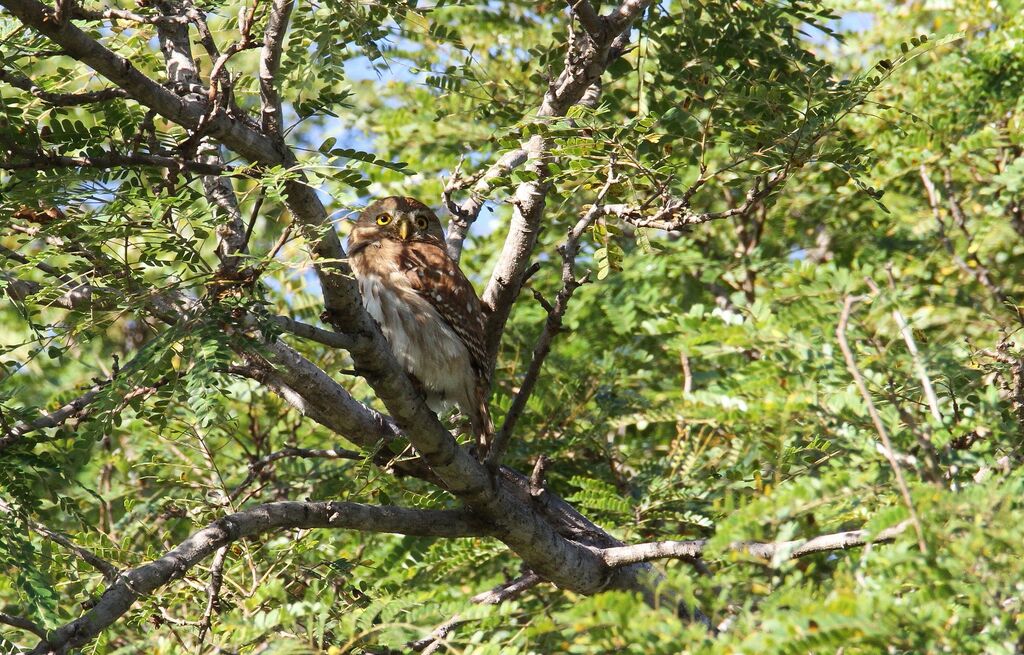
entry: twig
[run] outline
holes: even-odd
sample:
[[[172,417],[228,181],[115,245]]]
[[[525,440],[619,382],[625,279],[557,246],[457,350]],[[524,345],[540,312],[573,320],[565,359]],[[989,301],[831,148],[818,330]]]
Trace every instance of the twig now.
[[[224,68],[229,60],[235,55],[245,50],[257,48],[259,44],[252,40],[251,31],[254,23],[255,13],[262,0],[254,0],[246,11],[240,15],[239,26],[240,38],[225,49],[215,61],[209,75],[210,84],[207,98],[210,103],[210,109],[207,115],[207,119],[211,118],[213,114],[220,105],[225,103],[232,90],[232,84],[230,75]],[[224,103],[220,100],[223,93]],[[202,133],[197,129],[196,134]]]
[[[943,418],[938,405],[938,400],[926,368],[918,350],[911,330],[905,318],[899,309],[894,306],[891,312],[910,353],[930,410],[933,417],[936,421],[941,422]],[[891,264],[886,268],[890,284],[890,288],[894,288],[895,284]],[[874,286],[874,290],[877,294],[878,289]]]
[[[913,415],[905,411],[899,399],[890,392],[890,398],[904,420],[911,429],[923,452],[926,466],[925,477],[932,482],[940,482],[942,478],[939,468],[937,452],[931,440],[931,431],[927,423],[919,426]],[[897,307],[893,306],[892,314],[909,349],[913,363],[920,379],[933,414],[937,421],[941,423],[942,418],[930,379],[918,352],[907,322]],[[870,277],[865,277],[865,281],[876,296],[880,294],[879,288]],[[890,289],[896,288],[890,265],[887,269]]]
[[[541,454],[538,458],[536,462],[530,478],[530,495],[535,498],[541,497],[545,490],[545,471],[548,460],[546,455]]]
[[[229,501],[234,501],[256,478],[261,472],[271,464],[281,459],[288,458],[297,458],[312,459],[316,458],[331,459],[346,459],[359,461],[366,459],[367,455],[359,452],[342,449],[312,449],[292,447],[288,447],[269,454],[250,464],[248,476],[228,496]]]
[[[847,295],[844,299],[844,304],[836,333],[848,369],[853,377],[860,394],[866,405],[872,421],[885,449],[885,455],[894,473],[899,488],[909,512],[917,535],[919,547],[922,553],[927,553],[927,547],[924,538],[924,534],[900,466],[897,459],[886,429],[874,404],[847,340],[846,331],[852,308],[862,297]]]
[[[685,397],[689,396],[692,392],[693,384],[693,377],[689,358],[684,350],[680,350],[679,356],[681,369],[683,374],[683,382],[682,395]]]
[[[1015,319],[1024,326],[1024,312],[1013,304],[998,284],[992,280],[989,270],[978,258],[974,253],[969,252],[968,256],[974,266],[969,265],[957,252],[955,246],[947,233],[946,224],[942,215],[941,206],[937,189],[931,179],[926,163],[922,163],[919,168],[920,177],[925,188],[929,204],[938,227],[940,240],[956,265],[969,277],[973,278],[987,290],[1000,306],[1012,308]],[[962,215],[957,204],[957,211]]]
[[[730,544],[729,550],[749,555],[758,559],[770,562],[777,558],[794,559],[815,553],[842,550],[870,544],[891,542],[913,524],[909,519],[895,526],[883,530],[874,535],[865,530],[847,531],[806,539],[777,542],[739,542]],[[602,551],[605,562],[612,567],[667,558],[676,559],[698,558],[706,553],[707,540],[663,541],[608,548]]]
[[[1024,439],[1024,356],[1009,351],[1013,345],[1006,336],[1000,340],[995,349],[982,350],[981,353],[990,357],[1009,367],[1010,371],[1009,379],[1000,373],[1003,382],[1002,387],[1008,393],[1018,426],[1018,432]]]
[[[490,590],[478,594],[471,599],[472,604],[497,605],[518,596],[530,588],[542,582],[541,578],[531,571],[515,579],[497,586]],[[426,637],[407,644],[408,648],[415,652],[421,652],[425,655],[429,655],[437,651],[449,635],[459,626],[470,621],[461,618],[460,614],[456,614],[436,628]]]
[[[211,564],[210,579],[207,589],[207,603],[200,626],[199,634],[197,639],[199,646],[196,650],[201,652],[203,643],[212,625],[213,614],[220,609],[220,592],[223,580],[223,570],[225,563],[228,549],[226,545],[217,551]]]
[[[269,320],[283,330],[296,336],[313,341],[335,348],[347,350],[353,347],[354,341],[351,336],[327,330],[283,316],[270,316]]]
[[[783,168],[769,175],[764,181],[757,179],[747,192],[743,203],[734,207],[716,212],[693,212],[690,207],[690,199],[686,196],[678,198],[669,197],[664,200],[661,207],[651,215],[647,215],[642,205],[614,204],[606,205],[601,208],[602,213],[615,216],[637,227],[658,229],[668,231],[676,231],[686,227],[737,216],[744,216],[752,210],[755,205],[766,198],[788,178],[789,168]]]
[[[115,582],[119,574],[117,567],[100,557],[90,550],[75,543],[65,536],[51,529],[39,522],[25,517],[25,521],[32,530],[60,545],[101,573],[106,581],[111,585]],[[0,510],[10,514],[15,513],[15,509],[4,501],[0,500]]]

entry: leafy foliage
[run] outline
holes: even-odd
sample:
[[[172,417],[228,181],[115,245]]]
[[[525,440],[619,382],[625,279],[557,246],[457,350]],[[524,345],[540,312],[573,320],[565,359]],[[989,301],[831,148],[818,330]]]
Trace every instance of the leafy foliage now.
[[[604,203],[640,207],[640,217],[653,216],[665,198],[684,198],[691,213],[733,213],[664,233],[608,212],[584,234],[576,270],[593,274],[573,297],[555,345],[513,438],[507,463],[525,471],[544,453],[549,487],[624,542],[706,538],[706,576],[685,562],[664,562],[667,582],[714,619],[717,636],[625,592],[579,597],[543,585],[497,607],[473,605],[471,596],[518,574],[518,559],[489,539],[440,540],[342,531],[292,531],[236,542],[228,549],[222,593],[208,635],[202,627],[209,562],[143,600],[85,652],[397,653],[457,613],[461,623],[444,648],[458,653],[924,653],[1016,653],[1024,649],[1020,634],[1024,352],[1019,345],[1024,287],[1023,24],[1020,2],[884,3],[862,1],[655,3],[645,13],[626,52],[609,66],[598,103],[540,120],[535,107],[563,66],[570,30],[581,31],[563,4],[522,2],[480,4],[328,1],[296,4],[285,44],[280,87],[297,166],[254,169],[224,153],[250,236],[243,266],[257,273],[242,282],[218,278],[217,243],[225,220],[193,171],[146,165],[30,166],[57,157],[172,156],[189,135],[127,98],[62,107],[0,78],[1,237],[0,435],[91,392],[91,403],[0,450],[0,609],[52,629],[80,615],[80,602],[103,592],[103,576],[32,526],[44,523],[122,569],[150,561],[224,514],[273,499],[336,499],[424,508],[453,507],[452,498],[420,480],[393,476],[364,458],[262,458],[283,448],[352,448],[341,436],[309,420],[237,368],[279,336],[369,404],[377,402],[344,351],[282,333],[271,314],[318,324],[323,301],[305,248],[315,236],[290,227],[283,189],[301,171],[328,201],[336,226],[370,197],[402,192],[439,207],[445,181],[459,168],[469,176],[537,134],[550,144],[550,191],[533,274],[503,336],[491,406],[499,425],[521,385],[547,311],[531,292],[551,300],[563,285],[558,246],[614,172]],[[905,477],[921,535],[912,527],[891,544],[762,563],[729,547],[736,541],[786,541],[863,527],[874,534],[912,516],[841,349],[836,329],[846,296],[861,296],[844,335]],[[0,15],[0,73],[26,77],[48,94],[94,91],[108,85],[15,19]],[[461,263],[481,289],[504,241],[516,186],[537,176],[523,167],[496,177]],[[164,76],[154,23],[80,23],[147,75]],[[244,50],[230,60],[234,103],[259,113],[258,53]],[[201,3],[218,44],[237,39],[241,2]],[[30,634],[0,624],[0,646],[29,645]],[[750,191],[774,176],[779,182],[744,208]],[[170,291],[195,300],[187,310],[173,303]],[[196,50],[204,76],[213,63]]]

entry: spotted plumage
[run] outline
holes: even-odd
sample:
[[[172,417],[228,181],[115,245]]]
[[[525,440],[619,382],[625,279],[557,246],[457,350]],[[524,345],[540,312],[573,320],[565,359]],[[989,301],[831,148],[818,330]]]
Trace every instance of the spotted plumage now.
[[[349,256],[366,309],[380,325],[394,353],[407,372],[421,385],[431,408],[438,412],[454,404],[468,417],[482,453],[493,431],[486,402],[490,387],[484,337],[484,316],[480,302],[471,284],[445,249],[443,231],[436,215],[423,203],[408,197],[389,197],[376,201],[362,212],[349,238]]]

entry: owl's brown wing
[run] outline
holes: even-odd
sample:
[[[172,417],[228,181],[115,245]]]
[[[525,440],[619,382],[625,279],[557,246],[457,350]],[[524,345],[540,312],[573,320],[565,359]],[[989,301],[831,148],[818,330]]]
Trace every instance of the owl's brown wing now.
[[[486,384],[488,369],[484,333],[484,316],[481,304],[472,285],[463,273],[456,262],[449,257],[443,246],[427,241],[414,241],[405,243],[399,258],[399,268],[406,276],[411,286],[419,295],[430,303],[442,318],[455,332],[466,345],[477,373]]]

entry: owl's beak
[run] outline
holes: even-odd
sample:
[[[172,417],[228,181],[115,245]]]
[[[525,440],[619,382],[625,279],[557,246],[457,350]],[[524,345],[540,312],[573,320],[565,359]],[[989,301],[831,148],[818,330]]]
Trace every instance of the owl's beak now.
[[[408,240],[411,233],[411,222],[405,218],[399,220],[398,229],[399,235],[402,240]]]

